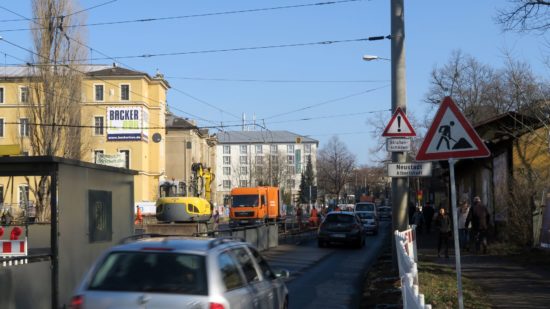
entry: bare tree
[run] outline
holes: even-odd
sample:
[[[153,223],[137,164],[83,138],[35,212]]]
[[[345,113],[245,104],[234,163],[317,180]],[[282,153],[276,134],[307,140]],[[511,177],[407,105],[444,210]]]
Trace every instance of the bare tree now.
[[[550,27],[550,1],[544,0],[510,0],[513,4],[510,8],[498,10],[496,21],[500,24],[507,30],[532,31],[546,32]]]
[[[82,41],[80,27],[70,27],[82,21],[82,14],[73,15],[74,7],[71,0],[32,0],[32,6],[33,18],[31,23],[33,42],[32,65],[28,83],[29,95],[27,115],[30,119],[29,131],[30,151],[33,155],[57,156],[74,159],[80,159],[83,151],[81,136],[81,122],[80,107],[82,75],[77,59],[85,59],[85,51],[80,44],[76,44],[74,40]],[[50,180],[46,177],[34,178],[34,186],[30,186],[36,199],[37,218],[42,221],[49,220]]]
[[[319,150],[317,163],[318,171],[318,183],[324,192],[335,195],[339,198],[342,191],[346,184],[350,182],[352,178],[356,160],[355,156],[349,151],[344,143],[337,137],[333,136],[324,147]]]

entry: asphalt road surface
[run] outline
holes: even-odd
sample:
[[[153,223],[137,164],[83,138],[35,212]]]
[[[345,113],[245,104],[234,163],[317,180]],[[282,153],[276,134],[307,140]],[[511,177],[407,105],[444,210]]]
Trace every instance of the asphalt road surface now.
[[[365,271],[370,267],[377,257],[385,242],[389,241],[389,237],[391,222],[383,221],[377,236],[367,236],[366,245],[361,249],[356,249],[343,246],[337,246],[326,248],[317,248],[317,240],[310,240],[300,245],[299,249],[294,252],[290,250],[285,254],[277,256],[271,256],[271,263],[279,267],[285,267],[291,271],[291,277],[287,284],[289,291],[289,301],[291,309],[313,308],[317,309],[324,308],[358,308],[361,296]]]

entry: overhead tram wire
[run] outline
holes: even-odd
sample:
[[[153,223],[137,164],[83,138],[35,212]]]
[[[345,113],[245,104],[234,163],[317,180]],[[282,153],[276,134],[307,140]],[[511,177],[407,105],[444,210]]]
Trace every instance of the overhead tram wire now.
[[[139,19],[92,23],[80,25],[72,25],[67,27],[81,27],[88,26],[86,27],[97,26],[114,25],[134,23],[139,23],[170,20],[187,19],[205,17],[240,14],[243,13],[249,13],[271,11],[288,9],[309,7],[318,6],[323,6],[355,2],[360,2],[366,0],[342,0],[340,1],[330,1],[313,3],[292,5],[284,6],[250,9],[227,11],[207,13],[186,15],[151,18],[143,18]],[[37,30],[41,28],[34,29],[30,28],[21,28],[19,29],[9,29],[1,30],[0,32],[21,31]],[[22,21],[20,20],[2,20],[1,22]],[[102,5],[99,5],[88,9],[91,9]],[[105,5],[115,1],[102,4]]]
[[[71,16],[85,12],[103,6],[119,1],[117,0],[111,0],[88,8],[86,8],[66,15],[58,16],[53,17],[56,18],[62,18]],[[28,18],[17,13],[3,6],[0,6],[0,8],[5,10],[13,14],[17,15],[22,18],[18,19],[4,20],[0,20],[0,23],[10,22],[23,21],[29,20],[30,21],[34,21],[32,22],[43,18]],[[36,29],[29,28],[24,30],[37,30],[41,28],[34,28]],[[4,30],[0,31],[0,32],[4,32],[15,31],[11,30],[7,29],[9,30]],[[22,29],[18,29],[20,30],[15,30],[16,31],[22,31]],[[84,25],[80,25],[78,26],[82,26]]]
[[[196,101],[211,107],[217,110],[222,113],[225,113],[240,120],[240,117],[232,113],[222,109],[216,106],[194,96],[182,90],[172,87],[173,90],[182,94]],[[66,38],[72,41],[93,51],[94,50],[100,54],[107,57],[108,59],[119,63],[135,71],[139,71],[138,70],[128,65],[123,63],[112,57],[104,53],[99,50],[93,48],[84,43],[83,43],[76,39],[72,38],[66,33],[62,31]],[[34,20],[18,13],[5,8],[1,6],[0,7],[10,12],[11,13],[23,18],[36,24],[38,23]],[[151,99],[140,94],[137,94],[144,98]],[[131,93],[136,93],[130,90]],[[68,14],[67,16],[75,14]],[[169,106],[168,104],[165,105]]]
[[[309,109],[316,107],[343,100],[353,97],[359,96],[364,94],[378,90],[389,87],[391,85],[385,85],[383,86],[369,89],[356,93],[351,94],[346,96],[333,99],[314,104],[300,108],[296,109],[290,111],[277,114],[265,118],[263,119],[267,120],[294,113],[297,112]]]
[[[324,41],[300,43],[258,46],[234,48],[216,49],[209,50],[187,51],[163,53],[147,54],[135,55],[115,56],[111,58],[91,58],[92,61],[115,59],[125,59],[148,58],[158,57],[175,56],[198,54],[208,54],[215,53],[232,52],[256,50],[270,49],[281,48],[298,47],[322,45],[328,45],[346,43],[360,42],[390,39],[390,35],[386,36],[374,36],[363,38]],[[74,61],[86,61],[81,59],[80,59]]]
[[[168,76],[165,78],[171,79],[175,79],[197,81],[204,81],[227,82],[242,82],[265,83],[373,83],[390,82],[390,80],[292,80],[270,79],[240,79],[218,78],[189,77],[182,76],[184,77],[172,76]]]

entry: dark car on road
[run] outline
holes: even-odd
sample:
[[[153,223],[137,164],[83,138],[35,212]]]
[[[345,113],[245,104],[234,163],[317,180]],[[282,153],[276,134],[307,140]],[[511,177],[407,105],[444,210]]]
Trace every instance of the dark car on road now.
[[[392,208],[393,207],[385,205],[387,206],[381,206],[378,208],[378,212],[380,220],[385,219],[391,219],[392,213]]]
[[[319,247],[323,247],[333,243],[350,244],[357,248],[361,248],[365,242],[365,235],[363,225],[359,217],[353,212],[330,212],[322,222],[318,230],[317,238]]]

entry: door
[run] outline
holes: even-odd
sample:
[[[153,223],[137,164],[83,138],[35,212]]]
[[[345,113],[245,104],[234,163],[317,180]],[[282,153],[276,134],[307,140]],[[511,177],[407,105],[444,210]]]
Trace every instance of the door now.
[[[218,264],[220,271],[221,277],[226,289],[223,295],[226,300],[229,304],[230,308],[244,309],[253,308],[253,301],[251,298],[251,291],[242,273],[239,269],[238,263],[236,261],[228,252],[223,252],[218,257]]]

